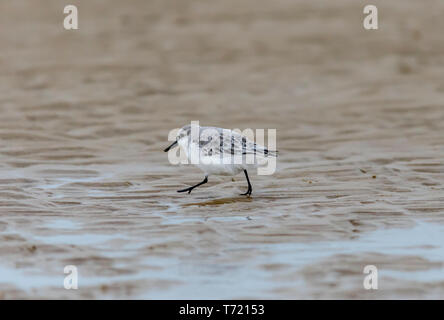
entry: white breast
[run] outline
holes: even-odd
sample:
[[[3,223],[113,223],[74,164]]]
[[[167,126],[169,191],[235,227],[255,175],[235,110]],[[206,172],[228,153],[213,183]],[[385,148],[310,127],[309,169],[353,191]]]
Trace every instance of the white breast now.
[[[236,175],[241,172],[245,169],[245,165],[241,164],[231,164],[231,154],[226,160],[226,164],[220,157],[220,153],[213,156],[206,156],[202,154],[198,144],[191,142],[188,146],[188,142],[181,138],[178,142],[188,159],[189,163],[193,164],[203,171],[205,174],[222,175]]]

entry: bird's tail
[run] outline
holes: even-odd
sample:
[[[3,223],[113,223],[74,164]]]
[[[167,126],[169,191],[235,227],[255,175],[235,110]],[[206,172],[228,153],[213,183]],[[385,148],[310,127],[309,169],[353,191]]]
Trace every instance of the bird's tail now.
[[[271,157],[277,157],[279,152],[277,150],[271,151],[267,149],[265,149],[264,152],[266,156]]]

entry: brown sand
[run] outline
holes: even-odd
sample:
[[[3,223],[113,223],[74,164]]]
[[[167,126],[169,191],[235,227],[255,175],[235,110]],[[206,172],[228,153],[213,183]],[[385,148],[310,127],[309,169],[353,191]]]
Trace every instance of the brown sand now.
[[[69,1],[79,6],[80,30],[63,30],[63,4],[57,0],[0,1],[0,298],[444,298],[444,187],[444,49],[443,1],[371,1],[379,7],[380,30],[367,32],[362,26],[364,1],[227,0],[221,1],[116,1]],[[278,171],[273,177],[252,175],[253,198],[237,196],[247,188],[243,176],[230,179],[211,177],[209,184],[186,196],[175,191],[203,179],[198,168],[171,166],[162,150],[167,144],[167,132],[197,119],[201,124],[233,128],[276,128],[279,156]],[[370,263],[379,269],[379,290],[369,291],[363,289],[363,267]],[[72,264],[79,268],[79,290],[63,289],[64,266]]]

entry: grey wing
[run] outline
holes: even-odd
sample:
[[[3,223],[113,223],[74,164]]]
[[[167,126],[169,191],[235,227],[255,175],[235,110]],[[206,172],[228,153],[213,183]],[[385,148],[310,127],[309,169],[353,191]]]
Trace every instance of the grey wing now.
[[[245,136],[231,130],[230,135],[224,135],[220,145],[220,150],[223,154],[238,155],[245,155],[249,154],[260,155],[267,155],[276,156],[276,152],[269,151],[268,149],[252,141]]]
[[[201,140],[199,140],[199,148],[202,155],[207,156],[212,156],[218,154],[220,154],[220,151],[219,142],[211,136],[207,137],[206,136],[206,141],[205,139]]]

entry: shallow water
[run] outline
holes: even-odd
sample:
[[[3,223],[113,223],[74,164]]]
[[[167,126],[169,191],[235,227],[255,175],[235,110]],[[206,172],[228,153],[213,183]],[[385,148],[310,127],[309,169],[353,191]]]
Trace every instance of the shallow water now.
[[[323,1],[234,1],[133,1],[131,6],[121,1],[78,1],[82,19],[79,31],[67,32],[61,28],[60,2],[51,0],[38,8],[39,2],[0,1],[0,20],[7,32],[0,35],[0,298],[152,298],[301,298],[306,299],[443,298],[444,158],[444,109],[442,19],[430,6],[405,1],[375,2],[385,17],[383,29],[372,33],[361,28],[363,1],[341,0],[327,4]],[[251,199],[237,195],[247,189],[243,175],[232,178],[211,177],[208,184],[185,195],[175,191],[202,180],[202,173],[194,167],[169,165],[165,149],[169,130],[192,122],[229,128],[277,128],[278,170],[273,176],[250,175],[254,189]],[[379,290],[370,291],[363,289],[364,265],[378,266]],[[65,265],[76,265],[79,272],[79,290],[64,290]],[[441,1],[432,1],[435,8],[444,7]]]
[[[326,241],[303,243],[277,243],[257,245],[239,245],[226,248],[222,254],[249,252],[254,249],[258,253],[244,261],[221,261],[216,263],[207,257],[197,261],[189,259],[178,259],[176,255],[145,257],[138,262],[139,266],[137,272],[120,275],[107,276],[95,275],[84,277],[80,274],[79,287],[104,286],[113,283],[143,280],[153,278],[168,281],[177,281],[176,285],[168,289],[148,290],[139,292],[133,298],[149,299],[164,298],[180,299],[186,296],[193,299],[227,299],[235,297],[268,298],[276,298],[275,290],[279,292],[281,286],[287,283],[285,275],[301,273],[312,265],[324,265],[330,259],[341,260],[341,255],[362,257],[368,254],[377,266],[381,261],[385,266],[379,270],[379,290],[385,290],[385,283],[395,280],[404,281],[417,281],[423,285],[444,282],[444,266],[442,262],[444,255],[444,227],[438,224],[428,223],[420,223],[411,228],[378,230],[348,241]],[[80,234],[43,237],[34,237],[34,240],[56,245],[94,246],[105,257],[117,260],[131,257],[134,251],[141,249],[139,245],[127,244],[123,250],[109,250],[109,245],[115,239],[121,239],[120,235],[102,235]],[[34,288],[60,286],[61,277],[51,276],[42,271],[32,272],[21,271],[16,268],[3,266],[0,270],[0,283],[9,283],[12,278],[19,289],[29,293]],[[302,278],[292,282],[294,289],[300,292],[308,286],[307,279]],[[405,265],[391,265],[385,259],[405,258]],[[57,233],[62,233],[66,228],[66,222],[53,226]],[[358,287],[360,280],[358,276],[356,280],[350,280],[350,284]],[[363,271],[358,269],[349,271],[357,274]],[[418,263],[417,257],[425,259],[422,263]],[[346,270],[348,266],[345,262],[341,267]]]

